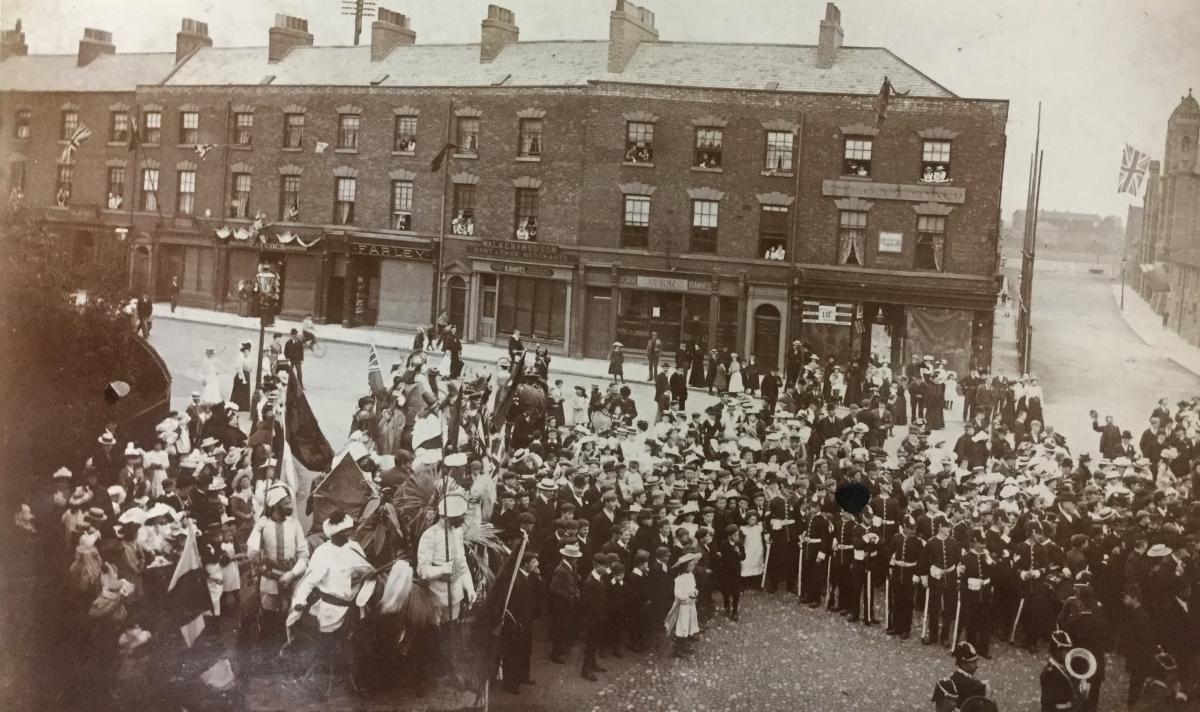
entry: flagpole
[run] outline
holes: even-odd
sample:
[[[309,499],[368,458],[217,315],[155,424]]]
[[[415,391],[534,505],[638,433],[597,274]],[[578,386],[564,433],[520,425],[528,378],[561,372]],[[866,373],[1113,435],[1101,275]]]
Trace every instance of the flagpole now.
[[[440,303],[442,275],[443,270],[446,233],[445,228],[447,220],[446,213],[447,197],[449,189],[449,167],[451,156],[448,151],[448,147],[451,142],[454,106],[454,99],[451,98],[448,106],[445,139],[441,151],[446,152],[442,165],[443,175],[443,182],[439,213],[438,244],[437,243],[436,267],[430,323],[436,325],[440,307]]]

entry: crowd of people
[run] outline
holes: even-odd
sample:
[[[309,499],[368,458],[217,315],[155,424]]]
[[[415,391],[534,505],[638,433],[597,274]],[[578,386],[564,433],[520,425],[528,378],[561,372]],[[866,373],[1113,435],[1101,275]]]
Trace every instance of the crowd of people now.
[[[796,344],[783,367],[740,372],[743,389],[713,388],[706,366],[719,360],[711,354],[650,367],[656,389],[656,413],[639,414],[628,385],[578,387],[569,399],[560,378],[545,384],[549,403],[544,420],[505,434],[514,447],[447,455],[465,478],[463,502],[442,508],[445,534],[469,518],[492,523],[513,550],[524,541],[501,626],[500,681],[513,694],[529,681],[534,619],[545,618],[551,661],[563,664],[582,640],[579,675],[596,681],[604,657],[646,650],[665,637],[674,656],[688,657],[707,623],[719,614],[738,622],[744,589],[796,596],[798,603],[926,645],[951,647],[958,668],[935,687],[934,705],[954,710],[985,689],[975,670],[999,640],[1048,656],[1041,680],[1042,709],[1096,710],[1110,654],[1129,670],[1128,704],[1183,704],[1200,679],[1200,603],[1195,594],[1200,546],[1200,399],[1159,403],[1137,448],[1129,433],[1097,418],[1100,457],[1092,459],[1043,422],[1041,389],[1031,376],[1008,380],[977,370],[957,379],[932,357],[917,357],[896,372],[883,363],[841,368]],[[240,427],[238,402],[194,403],[160,424],[153,442],[127,443],[115,426],[100,436],[95,454],[75,473],[62,467],[16,516],[44,570],[64,579],[62,595],[81,618],[93,621],[92,645],[123,654],[104,658],[112,678],[136,674],[139,651],[158,637],[145,634],[166,613],[169,583],[189,531],[197,532],[215,625],[235,612],[242,580],[256,578],[263,637],[283,639],[285,615],[317,614],[322,631],[356,605],[329,587],[348,586],[363,564],[344,563],[358,545],[348,539],[356,512],[339,512],[305,530],[295,516],[296,484],[280,473],[277,380],[269,376],[253,407],[249,433]],[[417,418],[440,402],[447,381],[422,377],[427,359],[419,355],[394,373],[393,395]],[[384,438],[367,395],[352,420],[354,444],[368,461]],[[460,582],[448,534],[440,565],[417,562],[415,575]],[[1069,666],[1068,653],[1081,647],[1095,657],[1096,669],[1084,684]],[[527,354],[518,336],[488,382],[503,392],[503,373]],[[966,423],[956,440],[939,433],[960,391]],[[469,575],[445,599],[468,608],[479,592]],[[718,393],[718,402],[702,411],[688,403],[689,387]],[[403,455],[394,458],[402,477],[413,463],[411,424]],[[273,367],[283,385],[294,376],[285,357]],[[493,396],[484,408],[503,409]]]

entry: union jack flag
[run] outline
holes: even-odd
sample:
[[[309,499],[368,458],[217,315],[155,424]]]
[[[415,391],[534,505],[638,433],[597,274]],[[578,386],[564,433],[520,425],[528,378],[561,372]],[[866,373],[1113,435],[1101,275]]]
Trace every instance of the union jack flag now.
[[[72,162],[76,151],[80,148],[81,144],[89,138],[92,134],[91,130],[81,123],[75,130],[65,145],[60,158],[60,163],[67,164]]]
[[[1126,143],[1124,150],[1118,183],[1118,193],[1128,193],[1136,197],[1140,194],[1143,183],[1148,170],[1150,158],[1147,154],[1139,151]]]

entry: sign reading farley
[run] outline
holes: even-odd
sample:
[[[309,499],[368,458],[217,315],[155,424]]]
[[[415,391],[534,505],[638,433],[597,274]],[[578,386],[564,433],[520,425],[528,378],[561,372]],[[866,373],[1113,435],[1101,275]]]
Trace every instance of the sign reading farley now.
[[[433,245],[400,242],[384,239],[378,239],[359,237],[350,237],[348,243],[349,253],[386,258],[414,261],[432,261],[435,257],[435,251]]]
[[[558,245],[549,243],[508,240],[482,240],[477,244],[473,244],[467,247],[467,254],[474,257],[498,258],[512,260],[570,264],[575,260],[569,255],[561,253]]]
[[[620,286],[657,291],[688,292],[701,292],[708,293],[714,291],[717,286],[717,278],[713,276],[680,274],[669,273],[665,274],[633,273],[622,272],[618,279]]]

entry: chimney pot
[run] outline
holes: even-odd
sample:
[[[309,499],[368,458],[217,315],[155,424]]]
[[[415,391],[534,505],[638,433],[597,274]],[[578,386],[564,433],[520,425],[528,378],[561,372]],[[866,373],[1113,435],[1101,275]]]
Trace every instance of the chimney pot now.
[[[293,47],[313,46],[313,35],[309,33],[307,20],[278,13],[275,17],[275,24],[269,31],[268,54],[269,62],[277,62],[284,58]]]
[[[83,37],[79,43],[77,66],[85,66],[102,54],[114,54],[116,50],[111,32],[93,28],[85,28]]]
[[[821,21],[820,26],[817,61],[817,68],[830,69],[835,62],[839,50],[842,45],[844,33],[840,21],[840,11],[834,3],[827,3],[825,18]]]
[[[207,23],[188,18],[182,18],[181,31],[176,34],[176,50],[175,57],[177,64],[197,49],[201,47],[212,47],[212,39],[209,37]]]
[[[410,27],[409,18],[403,14],[385,8],[379,7],[376,20],[371,25],[371,61],[382,61],[396,46],[416,44],[416,33]]]
[[[519,31],[515,21],[515,14],[507,9],[493,4],[488,7],[487,17],[481,22],[481,36],[480,59],[481,63],[488,63],[494,60],[505,47],[518,41]]]
[[[622,72],[642,42],[658,42],[658,33],[655,27],[655,20],[653,12],[625,0],[616,0],[615,8],[610,14],[610,31],[608,51],[608,71],[613,74]]]

